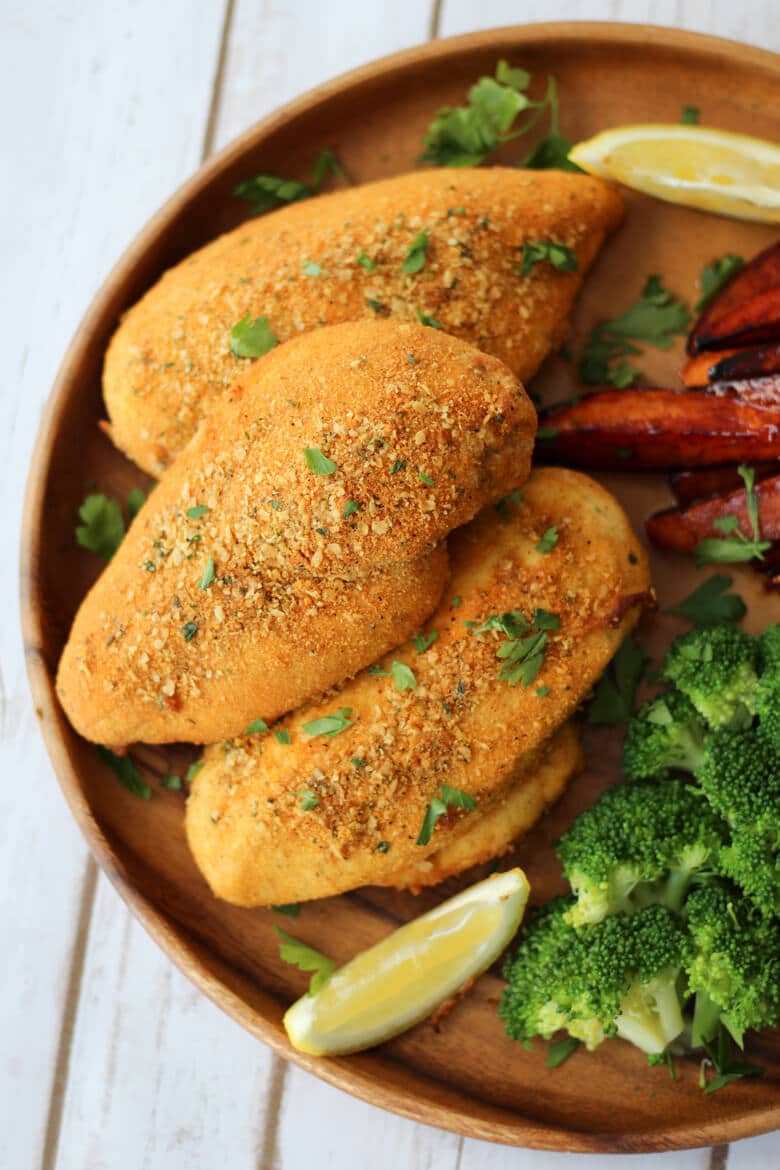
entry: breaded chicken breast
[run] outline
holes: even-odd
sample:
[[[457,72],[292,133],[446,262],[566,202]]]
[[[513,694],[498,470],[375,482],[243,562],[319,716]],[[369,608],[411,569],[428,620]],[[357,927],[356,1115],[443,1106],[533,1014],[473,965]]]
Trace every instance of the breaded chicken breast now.
[[[155,476],[176,457],[220,395],[245,377],[251,362],[231,351],[231,329],[244,318],[267,317],[272,335],[282,342],[303,331],[348,320],[390,318],[426,322],[458,336],[503,360],[525,382],[564,336],[566,317],[581,282],[606,237],[622,219],[623,205],[617,192],[599,179],[577,174],[495,167],[480,169],[430,169],[326,195],[252,219],[193,254],[166,274],[124,317],[109,347],[104,367],[104,391],[113,442],[141,467]],[[562,270],[543,259],[531,264],[523,245],[551,241],[565,245],[574,255]]]
[[[636,620],[650,587],[647,558],[618,503],[607,491],[582,474],[556,469],[534,471],[519,500],[486,511],[450,539],[452,582],[423,634],[319,701],[303,707],[273,732],[207,748],[187,804],[186,829],[193,856],[215,894],[242,906],[273,904],[323,897],[366,884],[417,884],[421,862],[444,850],[513,790],[537,776],[549,740],[593,685]],[[553,528],[557,539],[548,552],[539,551],[540,539]],[[462,854],[464,865],[483,850]],[[534,797],[537,814],[544,803]]]
[[[59,697],[74,727],[88,739],[117,746],[135,741],[207,743],[240,734],[256,717],[269,721],[341,681],[414,632],[433,610],[444,586],[447,553],[437,546],[449,531],[526,480],[537,419],[523,388],[503,363],[440,331],[396,322],[357,322],[315,331],[282,346],[238,383],[148,498],[115,556],[82,604],[62,656],[57,679]]]

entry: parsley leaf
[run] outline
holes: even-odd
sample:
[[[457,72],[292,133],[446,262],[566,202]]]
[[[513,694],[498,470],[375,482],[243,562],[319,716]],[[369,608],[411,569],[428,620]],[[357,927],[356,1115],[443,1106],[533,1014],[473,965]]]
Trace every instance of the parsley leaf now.
[[[302,270],[304,274],[313,277],[318,277],[322,275],[322,270],[321,266],[311,261],[306,260],[302,262]]]
[[[287,179],[272,175],[259,175],[238,184],[233,190],[234,196],[251,201],[253,214],[261,214],[281,206],[309,198],[319,192],[329,172],[348,182],[347,174],[333,151],[324,149],[320,154],[314,164],[311,184],[299,180]]]
[[[191,621],[186,623],[182,627],[182,633],[186,642],[190,642],[196,635],[198,630],[197,622]]]
[[[505,523],[509,522],[514,514],[521,505],[523,498],[523,494],[521,490],[517,489],[510,492],[494,504],[495,510]]]
[[[609,384],[619,388],[631,386],[641,372],[621,359],[640,353],[637,342],[663,349],[671,348],[675,335],[685,333],[691,319],[690,310],[664,287],[660,277],[654,275],[648,278],[638,301],[617,317],[597,324],[592,331],[581,352],[579,364],[579,378],[587,384]]]
[[[277,742],[282,745],[290,745],[291,739],[290,730],[284,728],[274,732],[274,737]]]
[[[385,670],[377,664],[374,664],[368,667],[368,674],[375,676],[382,677],[389,676],[390,672]]]
[[[360,502],[350,499],[348,499],[345,504],[343,512],[343,519],[346,519],[358,512],[362,505]]]
[[[191,784],[196,776],[203,766],[203,762],[199,761],[189,766],[185,776],[186,781]]]
[[[290,935],[275,924],[274,928],[281,941],[279,951],[281,959],[305,972],[314,972],[310,981],[309,994],[314,995],[326,982],[338,965],[320,952]]]
[[[697,568],[708,563],[733,563],[746,562],[754,559],[763,560],[763,555],[771,546],[771,541],[761,540],[757,496],[755,489],[755,469],[745,465],[739,465],[738,472],[745,484],[746,494],[746,507],[752,531],[752,539],[747,538],[740,530],[738,518],[733,515],[717,518],[712,525],[724,533],[723,537],[705,538],[699,542],[694,550]]]
[[[420,471],[418,475],[419,480],[427,486],[434,486],[435,481],[428,475],[424,472]]]
[[[750,1064],[740,1059],[735,1053],[735,1044],[721,1020],[716,1038],[711,1042],[705,1042],[704,1046],[708,1054],[709,1061],[702,1061],[699,1084],[707,1095],[718,1091],[730,1083],[745,1076],[762,1076],[765,1071],[762,1067]],[[704,1073],[704,1067],[708,1062],[713,1066],[717,1075],[707,1083]]]
[[[188,509],[187,512],[188,517],[195,520],[202,518],[209,510],[208,506],[204,505],[198,505]]]
[[[169,790],[178,791],[182,790],[182,778],[178,775],[170,774],[161,778],[159,782],[162,787]]]
[[[318,806],[319,800],[315,793],[309,790],[303,790],[296,793],[300,798],[299,806],[302,811],[309,811]]]
[[[303,452],[306,465],[315,475],[328,476],[334,473],[337,469],[337,464],[329,459],[317,448],[304,448]]]
[[[403,274],[412,275],[418,273],[424,266],[429,245],[429,238],[426,230],[421,230],[412,242],[407,252],[402,267]]]
[[[422,654],[427,649],[439,638],[439,632],[433,629],[428,635],[422,634],[415,635],[412,639],[413,644],[418,653]]]
[[[701,311],[709,304],[734,274],[744,266],[744,259],[736,254],[728,253],[721,257],[713,259],[709,264],[703,266],[700,275],[700,285],[701,295],[695,306],[696,311]]]
[[[299,903],[295,903],[275,905],[271,907],[273,912],[287,917],[296,918],[299,916],[301,907]]]
[[[137,797],[148,801],[152,795],[150,786],[144,781],[138,768],[130,756],[119,756],[103,745],[98,745],[97,750],[100,758],[112,771],[121,785]]]
[[[357,262],[367,271],[372,271],[376,269],[377,265],[367,254],[364,249],[361,251],[357,257]]]
[[[323,735],[331,738],[352,726],[352,722],[349,718],[352,712],[352,708],[344,707],[332,714],[321,717],[302,725],[304,731],[311,737]]]
[[[422,325],[434,328],[442,331],[444,327],[438,319],[424,313],[418,308],[415,310],[419,321]]]
[[[230,329],[230,348],[235,357],[254,359],[261,357],[277,345],[278,340],[272,331],[267,317],[256,317],[253,322],[251,316],[248,312]]]
[[[215,578],[215,565],[213,555],[209,554],[202,576],[198,584],[199,590],[204,591],[210,587]]]
[[[560,625],[559,616],[537,608],[530,623],[519,610],[490,615],[481,625],[471,628],[472,635],[478,635],[490,631],[503,634],[507,640],[496,649],[496,656],[503,664],[499,672],[499,678],[514,686],[519,682],[526,688],[536,679],[543,663],[547,642],[547,631],[558,629]]]
[[[391,667],[391,673],[396,689],[401,692],[410,689],[416,689],[417,685],[417,680],[412,670],[405,664],[397,660],[393,660]]]
[[[692,105],[683,105],[681,109],[680,123],[684,125],[698,125],[700,117],[700,111],[699,107]]]
[[[250,723],[244,732],[244,736],[249,736],[259,734],[265,734],[269,729],[268,724],[261,718],[256,718],[250,722]]]
[[[576,272],[578,267],[577,257],[573,250],[569,247],[551,240],[540,240],[523,243],[521,261],[518,270],[518,276],[525,277],[531,273],[535,265],[545,260],[549,262],[554,269],[561,271]]]
[[[726,592],[733,583],[733,578],[715,573],[705,581],[686,598],[675,606],[669,608],[666,612],[678,614],[697,626],[714,626],[726,621],[738,622],[746,615],[747,608],[740,594]]]
[[[126,500],[127,508],[130,518],[133,519],[140,510],[147,498],[147,493],[139,488],[132,488],[128,494]]]
[[[623,642],[597,684],[587,714],[588,723],[598,725],[614,725],[628,721],[633,712],[635,695],[650,660],[641,644],[634,637],[628,637]]]
[[[415,843],[421,846],[429,844],[436,825],[440,818],[445,815],[450,807],[462,809],[468,811],[475,809],[477,802],[474,797],[456,788],[442,784],[440,791],[440,797],[434,797],[427,806],[419,833]]]
[[[91,494],[86,497],[80,507],[78,514],[83,523],[75,528],[76,542],[82,547],[96,554],[108,562],[119,547],[125,534],[125,525],[120,506],[117,500],[101,494]]]
[[[543,553],[548,553],[557,546],[559,537],[557,525],[553,525],[543,533],[536,547],[536,551]]]
[[[570,1036],[568,1036],[560,1040],[552,1042],[548,1045],[546,1059],[546,1067],[552,1069],[558,1068],[576,1051],[580,1044],[579,1040]]]

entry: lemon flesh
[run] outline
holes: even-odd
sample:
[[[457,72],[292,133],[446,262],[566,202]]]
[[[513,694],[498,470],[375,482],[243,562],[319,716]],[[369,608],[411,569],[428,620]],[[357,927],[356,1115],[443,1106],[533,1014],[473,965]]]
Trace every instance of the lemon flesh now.
[[[523,872],[517,868],[485,879],[405,925],[337,970],[317,994],[303,996],[287,1012],[283,1021],[293,1047],[311,1055],[332,1055],[358,1051],[389,1039],[423,1019],[470,980],[485,971],[507,945],[519,927],[530,888]]]
[[[574,146],[569,157],[584,170],[597,176],[618,181],[631,188],[667,201],[730,217],[767,223],[780,223],[780,146],[755,138],[699,126],[668,124],[647,124],[612,128]]]

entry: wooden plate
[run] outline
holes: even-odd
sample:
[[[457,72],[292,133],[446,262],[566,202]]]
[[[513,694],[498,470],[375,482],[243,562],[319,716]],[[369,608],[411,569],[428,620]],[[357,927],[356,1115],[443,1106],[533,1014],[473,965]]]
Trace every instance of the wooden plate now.
[[[739,1082],[708,1098],[697,1089],[697,1062],[681,1062],[682,1080],[672,1084],[666,1069],[648,1069],[641,1054],[621,1042],[606,1043],[594,1056],[578,1053],[557,1071],[546,1070],[542,1044],[529,1052],[506,1039],[495,1012],[502,984],[489,974],[436,1032],[427,1024],[376,1051],[343,1059],[315,1060],[291,1051],[281,1024],[284,1008],[306,987],[306,977],[280,961],[271,911],[235,909],[212,898],[184,846],[181,795],[155,788],[153,800],[143,803],[118,786],[65,721],[52,689],[56,665],[76,606],[101,565],[74,544],[74,520],[78,504],[91,486],[120,497],[145,480],[99,433],[101,359],[119,316],[167,267],[247,214],[230,193],[237,181],[262,171],[305,178],[319,150],[333,146],[356,181],[399,173],[413,167],[425,127],[438,105],[461,103],[467,87],[504,57],[531,70],[540,88],[548,72],[559,78],[563,130],[576,141],[614,123],[679,120],[682,104],[698,105],[705,123],[780,140],[780,57],[713,38],[639,26],[559,24],[505,29],[435,43],[388,58],[321,87],[252,129],[203,167],[155,217],[130,247],[95,298],[62,364],[38,439],[25,503],[22,573],[23,621],[31,684],[48,750],[72,811],[98,861],[147,930],[200,988],[256,1036],[333,1084],[374,1103],[422,1121],[473,1136],[518,1145],[574,1151],[658,1150],[732,1140],[768,1130],[779,1124],[780,1041],[775,1033],[751,1040],[750,1056],[768,1068],[764,1079]],[[622,309],[637,296],[647,275],[658,271],[676,292],[692,302],[701,263],[730,250],[749,257],[770,240],[772,231],[629,196],[628,222],[600,258],[574,314],[574,348],[596,318]],[[419,898],[369,889],[305,906],[293,931],[341,962],[456,887],[452,884]],[[570,818],[616,776],[619,744],[613,732],[589,734],[591,769],[516,851],[541,902],[560,886],[550,846]],[[638,523],[669,498],[662,476],[605,476]],[[690,562],[654,555],[654,571],[662,606],[685,596],[697,578]],[[751,604],[749,624],[754,630],[780,617],[780,607],[748,572],[736,570],[737,584]],[[534,387],[562,398],[572,384],[571,366],[558,359],[549,363]],[[642,364],[650,377],[672,385],[681,352],[649,351]],[[152,772],[186,765],[189,749],[138,749]],[[662,617],[647,625],[647,643],[657,655],[681,625]]]

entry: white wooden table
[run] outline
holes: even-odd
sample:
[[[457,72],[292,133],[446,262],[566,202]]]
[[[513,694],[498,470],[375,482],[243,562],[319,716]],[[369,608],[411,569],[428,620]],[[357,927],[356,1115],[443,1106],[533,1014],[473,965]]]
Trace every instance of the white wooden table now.
[[[137,229],[206,156],[273,108],[321,81],[377,56],[439,36],[504,24],[553,19],[603,19],[645,21],[714,32],[780,51],[779,0],[326,0],[55,0],[5,1],[0,8],[0,111],[4,165],[0,188],[0,274],[7,279],[1,315],[3,375],[0,379],[0,514],[2,520],[0,682],[0,1170],[213,1170],[286,1170],[360,1167],[451,1170],[583,1170],[605,1159],[536,1153],[487,1145],[415,1124],[362,1104],[276,1058],[194,990],[138,926],[91,860],[67,812],[38,734],[27,690],[17,619],[15,552],[26,469],[41,410],[63,350],[98,284]],[[609,1160],[609,1167],[780,1170],[780,1133],[711,1150]]]

